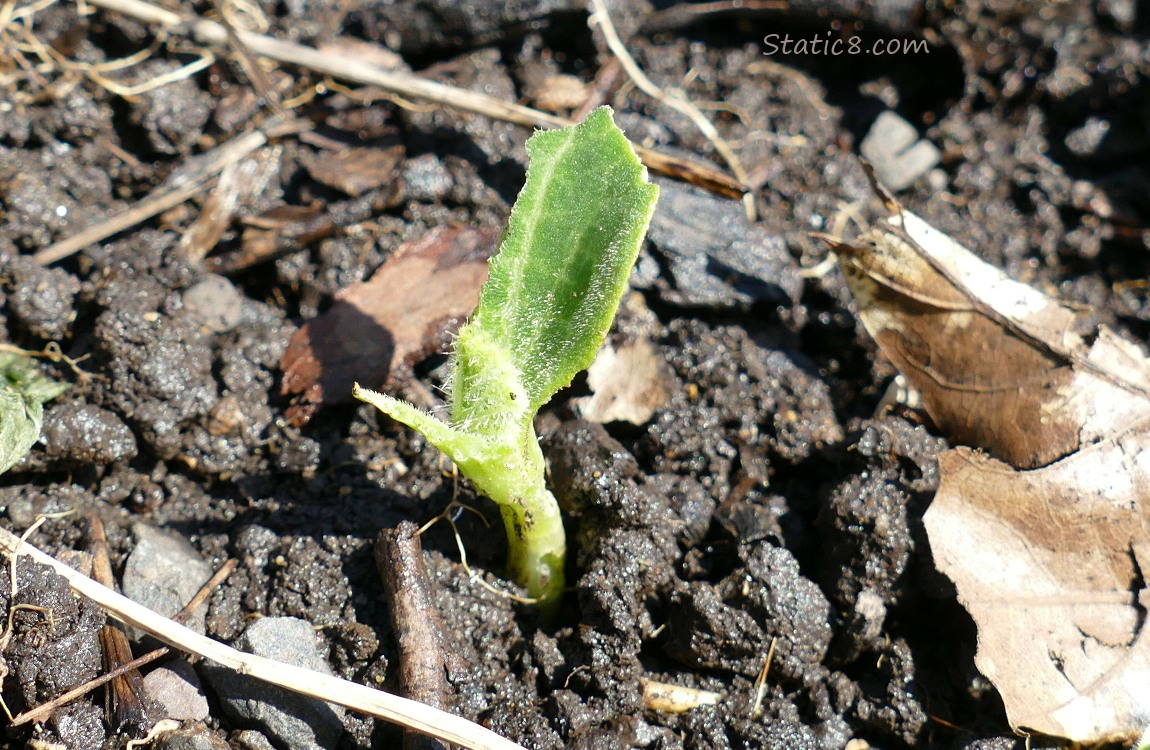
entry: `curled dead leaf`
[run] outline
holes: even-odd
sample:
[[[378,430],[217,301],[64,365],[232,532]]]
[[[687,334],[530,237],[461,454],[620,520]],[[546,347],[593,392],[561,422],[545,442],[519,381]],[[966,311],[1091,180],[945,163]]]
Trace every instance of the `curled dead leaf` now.
[[[1150,722],[1150,635],[1144,626],[1150,597],[1142,572],[1150,569],[1150,437],[1145,430],[1095,444],[1040,470],[1022,471],[964,448],[940,456],[941,485],[924,520],[937,565],[955,582],[960,600],[978,624],[977,668],[1001,691],[1012,725],[1081,742],[1134,737]]]
[[[999,690],[1012,726],[1081,742],[1136,738],[1150,721],[1150,651],[1146,631],[1150,594],[1145,575],[1150,557],[1150,362],[1139,346],[1104,328],[1091,330],[1080,312],[1004,275],[913,214],[895,208],[885,222],[853,241],[822,237],[836,252],[864,323],[883,352],[921,393],[924,407],[945,435],[990,454],[961,448],[940,455],[941,486],[924,520],[936,564],[952,581],[978,628],[977,666]]]

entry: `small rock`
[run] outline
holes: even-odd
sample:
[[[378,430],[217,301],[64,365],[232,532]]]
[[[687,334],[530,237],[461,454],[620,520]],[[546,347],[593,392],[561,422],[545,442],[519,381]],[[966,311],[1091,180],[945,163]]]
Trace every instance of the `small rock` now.
[[[114,413],[94,405],[70,402],[55,406],[45,415],[42,432],[48,455],[56,460],[99,466],[130,460],[137,455],[137,443],[134,435],[128,426]]]
[[[662,299],[673,304],[723,308],[746,306],[758,302],[773,304],[795,304],[803,286],[798,267],[781,234],[748,221],[742,204],[708,194],[700,189],[661,179],[655,179],[660,189],[660,199],[651,223],[648,237],[656,252],[664,258],[670,271],[670,279],[654,282]],[[634,280],[638,288],[652,286],[647,265]],[[669,281],[671,289],[658,288]]]
[[[879,181],[895,192],[909,187],[919,178],[938,165],[941,160],[941,151],[927,140],[919,140],[918,133],[914,126],[898,115],[888,110],[878,116],[860,145],[860,153],[874,168]]]
[[[138,603],[166,616],[174,615],[190,601],[211,576],[211,568],[187,541],[171,533],[138,522],[132,528],[137,543],[126,561],[122,583],[123,593]],[[190,628],[202,634],[205,626],[206,604],[200,606],[185,623]]]
[[[149,696],[162,708],[165,717],[181,721],[206,721],[210,714],[209,707],[198,677],[193,667],[185,661],[175,660],[162,667],[155,669],[144,678],[144,687]]]
[[[153,747],[157,750],[230,750],[229,744],[214,734],[204,725],[200,723],[194,723],[158,736]]]
[[[435,154],[424,154],[406,160],[402,166],[402,182],[405,188],[405,194],[408,199],[427,202],[436,202],[446,197],[454,185],[453,176]]]
[[[207,276],[201,281],[184,291],[183,298],[185,309],[192,320],[205,329],[211,332],[220,333],[232,330],[238,326],[242,317],[243,295],[229,280],[221,276],[212,274]]]
[[[1083,158],[1094,156],[1100,149],[1110,129],[1110,122],[1106,119],[1099,117],[1089,117],[1081,126],[1070,131],[1064,139],[1065,146],[1076,156]]]
[[[927,183],[931,190],[935,192],[942,192],[948,189],[949,183],[949,178],[945,170],[936,167],[930,170],[927,174]]]
[[[238,721],[256,724],[277,744],[299,750],[320,750],[334,748],[342,734],[345,709],[274,686],[216,665],[207,665],[204,676],[216,691],[226,712]],[[331,675],[331,669],[320,653],[318,639],[310,623],[297,618],[283,617],[266,617],[252,623],[236,643],[239,648],[253,654]]]

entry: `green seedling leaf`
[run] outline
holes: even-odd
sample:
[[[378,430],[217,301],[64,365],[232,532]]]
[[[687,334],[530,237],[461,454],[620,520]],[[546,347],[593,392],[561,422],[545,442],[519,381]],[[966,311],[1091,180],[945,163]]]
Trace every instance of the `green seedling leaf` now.
[[[43,415],[43,403],[57,397],[69,387],[41,375],[31,358],[12,352],[0,352],[0,473],[5,472],[25,457],[39,437]]]
[[[489,280],[481,292],[481,299],[473,323],[488,333],[492,342],[506,351],[523,376],[531,410],[535,411],[591,363],[611,324],[646,230],[657,196],[657,188],[645,181],[645,170],[606,107],[598,109],[578,127],[538,133],[526,145],[531,162],[526,184],[514,207],[499,253],[492,261]]]
[[[516,202],[473,318],[459,332],[453,357],[450,424],[397,399],[355,387],[355,395],[420,432],[457,463],[461,471],[500,506],[509,536],[509,573],[543,604],[554,604],[563,588],[565,537],[558,505],[544,483],[544,462],[532,424],[536,411],[592,362],[611,325],[657,201],[657,188],[647,182],[645,170],[605,106],[592,113],[583,124],[561,130],[538,133],[526,143],[530,161],[525,185]]]

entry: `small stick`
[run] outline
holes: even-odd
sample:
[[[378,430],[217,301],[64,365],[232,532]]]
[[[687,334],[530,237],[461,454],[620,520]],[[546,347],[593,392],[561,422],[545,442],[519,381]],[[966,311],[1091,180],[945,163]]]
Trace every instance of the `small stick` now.
[[[228,558],[221,566],[185,605],[172,617],[173,621],[183,624],[200,604],[219,586],[228,578],[238,565],[238,560]]]
[[[401,690],[407,697],[438,709],[446,709],[448,692],[441,628],[438,613],[432,600],[418,529],[415,524],[405,520],[394,529],[385,529],[380,532],[375,547],[375,561],[386,591],[389,609],[399,648]],[[437,740],[411,732],[405,732],[403,750],[443,750],[446,746]]]
[[[472,750],[525,750],[520,746],[479,725],[460,717],[422,704],[332,676],[239,651],[186,628],[116,593],[53,558],[5,529],[0,528],[0,552],[10,555],[26,555],[36,562],[47,566],[67,580],[74,592],[91,600],[121,621],[139,628],[172,646],[214,661],[226,667],[307,696],[334,703],[406,726]]]
[[[128,730],[138,732],[144,730],[152,724],[144,697],[143,677],[138,669],[121,670],[122,665],[133,661],[131,646],[119,623],[111,623],[102,627],[98,634],[105,669],[118,675],[107,683],[105,713],[109,726],[118,733]]]
[[[754,684],[754,700],[749,715],[752,720],[757,721],[762,717],[762,705],[768,688],[767,683],[767,678],[769,673],[769,669],[774,657],[778,638],[777,636],[772,638],[763,666],[758,675]]]
[[[105,671],[118,673],[108,683],[105,705],[105,714],[108,722],[114,731],[119,732],[129,727],[137,730],[150,726],[148,711],[143,695],[143,679],[138,669],[120,670],[122,665],[133,660],[130,643],[121,625],[117,623],[110,623],[101,627],[98,636]],[[114,584],[104,525],[101,519],[92,512],[88,517],[93,578],[103,585],[112,588]]]
[[[573,120],[580,121],[601,105],[609,103],[621,87],[626,77],[618,58],[612,56],[596,73],[591,90],[583,104],[572,115]]]
[[[723,696],[716,692],[692,688],[641,678],[640,682],[644,709],[674,713],[684,713],[700,706],[715,705],[721,701]]]
[[[273,87],[267,74],[254,58],[236,34],[236,28],[230,20],[225,3],[220,0],[213,0],[213,4],[219,16],[219,22],[223,27],[227,35],[228,46],[237,56],[243,70],[256,93],[274,113],[286,119],[288,115],[281,98]]]

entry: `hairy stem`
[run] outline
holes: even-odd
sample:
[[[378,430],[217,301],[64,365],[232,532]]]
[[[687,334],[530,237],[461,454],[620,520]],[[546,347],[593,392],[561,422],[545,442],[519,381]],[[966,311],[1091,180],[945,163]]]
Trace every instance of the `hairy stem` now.
[[[519,501],[499,505],[508,535],[508,572],[510,577],[525,587],[531,597],[536,598],[544,611],[551,610],[559,603],[565,584],[564,569],[566,553],[565,533],[559,506],[553,495],[541,484]]]

